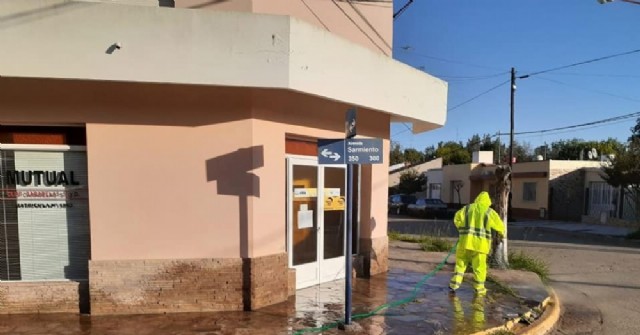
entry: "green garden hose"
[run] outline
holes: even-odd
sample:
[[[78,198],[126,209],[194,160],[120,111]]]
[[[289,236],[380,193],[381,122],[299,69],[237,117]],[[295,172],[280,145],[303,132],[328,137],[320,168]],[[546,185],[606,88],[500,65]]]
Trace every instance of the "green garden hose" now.
[[[423,277],[414,287],[411,295],[403,299],[392,301],[379,306],[367,313],[356,314],[352,316],[352,320],[359,320],[371,317],[379,313],[380,311],[406,304],[415,300],[419,291],[427,280],[432,277],[443,268],[450,256],[455,252],[457,246],[457,242],[451,249],[443,260],[430,272]],[[312,333],[325,331],[331,329],[336,328],[344,322],[342,321],[331,322],[320,327],[302,329],[294,332],[293,335],[299,335],[307,333]]]

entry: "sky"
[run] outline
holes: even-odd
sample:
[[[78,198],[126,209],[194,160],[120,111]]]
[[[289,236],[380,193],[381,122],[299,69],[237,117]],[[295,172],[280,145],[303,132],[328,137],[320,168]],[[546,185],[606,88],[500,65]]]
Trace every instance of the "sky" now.
[[[518,76],[598,58],[640,49],[640,5],[619,1],[602,5],[596,0],[415,0],[413,4],[394,21],[394,58],[448,82],[448,105],[447,120],[443,128],[419,134],[412,134],[405,123],[392,123],[390,137],[404,148],[412,147],[421,150],[442,141],[466,141],[474,134],[487,134],[508,133],[510,126],[510,70],[514,66]],[[541,74],[517,80],[515,100],[515,132],[535,131],[584,123],[632,113],[640,112],[640,51],[631,54]],[[528,142],[532,148],[559,140],[577,138],[588,140],[599,140],[612,137],[625,142],[635,122],[635,118],[568,131],[538,134],[516,135],[514,140]],[[503,83],[503,85],[459,107],[454,107]],[[394,6],[396,11],[408,0],[395,0]],[[509,141],[508,136],[501,136],[502,141]]]

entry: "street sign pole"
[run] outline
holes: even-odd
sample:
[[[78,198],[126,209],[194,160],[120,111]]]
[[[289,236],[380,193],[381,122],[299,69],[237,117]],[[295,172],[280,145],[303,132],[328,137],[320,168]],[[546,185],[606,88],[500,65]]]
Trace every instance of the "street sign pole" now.
[[[347,185],[346,190],[347,194],[346,213],[347,217],[346,232],[346,248],[345,281],[345,324],[347,325],[351,324],[352,289],[352,234],[353,220],[352,222],[353,214],[353,172],[354,164],[347,164]]]
[[[354,164],[347,164],[347,182],[346,191],[347,195],[346,212],[347,218],[345,240],[346,238],[345,263],[345,325],[350,325],[352,320],[351,312],[352,306],[352,253],[353,201],[353,170]],[[351,109],[347,111],[345,118],[345,138],[347,140],[356,136],[356,109]]]
[[[347,111],[345,119],[345,139],[319,139],[317,156],[319,165],[330,165],[343,164],[347,165],[346,170],[346,211],[345,256],[345,316],[344,325],[350,325],[352,321],[352,283],[353,279],[352,275],[353,271],[352,257],[353,249],[353,220],[354,166],[376,164],[383,164],[383,141],[379,138],[373,138],[353,139],[356,135],[356,109],[351,109]]]

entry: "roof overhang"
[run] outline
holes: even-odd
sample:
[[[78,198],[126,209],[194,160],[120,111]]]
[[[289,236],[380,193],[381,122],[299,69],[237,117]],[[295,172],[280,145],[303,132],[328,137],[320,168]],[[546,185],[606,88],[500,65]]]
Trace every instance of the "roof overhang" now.
[[[446,118],[447,83],[404,64],[360,46],[292,17],[246,13],[134,6],[62,0],[10,0],[0,2],[0,77],[42,78],[185,84],[286,89],[329,99],[390,114],[392,121],[411,122],[415,133],[443,126]]]

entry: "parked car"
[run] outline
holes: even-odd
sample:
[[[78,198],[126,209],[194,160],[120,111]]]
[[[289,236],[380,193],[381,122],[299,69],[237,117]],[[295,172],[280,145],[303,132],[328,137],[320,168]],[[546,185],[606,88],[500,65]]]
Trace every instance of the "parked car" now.
[[[416,202],[407,206],[407,211],[409,215],[421,217],[444,218],[448,215],[447,205],[442,200],[438,199],[429,199],[421,198],[414,201]]]
[[[406,214],[408,205],[413,203],[416,201],[416,197],[411,195],[401,194],[397,194],[389,197],[388,206],[388,212],[392,214]]]

